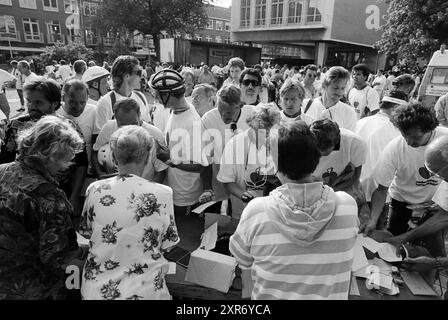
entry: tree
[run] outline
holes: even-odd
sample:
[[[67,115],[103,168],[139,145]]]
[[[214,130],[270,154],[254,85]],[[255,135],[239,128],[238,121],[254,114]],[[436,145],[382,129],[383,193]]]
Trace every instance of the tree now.
[[[379,42],[376,44],[380,51],[389,54],[397,54],[400,58],[405,60],[406,64],[410,67],[416,67],[418,58],[424,58],[429,59],[432,55],[448,38],[448,1],[444,0],[388,0],[389,7],[385,17],[386,23],[382,28],[382,36]]]
[[[98,9],[97,26],[100,29],[103,36],[107,33],[122,41],[128,48],[135,31],[152,36],[157,56],[159,57],[160,48],[159,36],[163,30],[171,34],[186,32],[190,33],[205,26],[208,18],[206,12],[207,4],[202,0],[104,0]]]
[[[51,65],[53,60],[57,61],[64,60],[68,62],[73,62],[77,60],[81,59],[87,62],[93,59],[94,53],[92,49],[88,48],[83,44],[75,43],[65,45],[61,43],[56,43],[55,45],[46,47],[45,50],[40,56],[41,63],[47,65]]]

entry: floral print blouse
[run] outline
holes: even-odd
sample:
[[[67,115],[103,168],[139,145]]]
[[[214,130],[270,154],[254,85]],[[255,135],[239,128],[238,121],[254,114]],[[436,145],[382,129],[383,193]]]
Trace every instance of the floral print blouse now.
[[[81,233],[90,239],[90,251],[84,268],[81,291],[83,299],[94,300],[142,300],[172,299],[165,284],[165,275],[168,270],[168,263],[163,256],[164,252],[178,243],[179,239],[174,217],[172,191],[169,187],[151,182],[134,175],[119,176],[95,182],[88,187],[82,216]]]

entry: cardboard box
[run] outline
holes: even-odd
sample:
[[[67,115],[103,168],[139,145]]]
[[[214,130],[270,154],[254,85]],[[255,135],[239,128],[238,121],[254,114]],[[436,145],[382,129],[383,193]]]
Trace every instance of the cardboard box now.
[[[228,293],[229,290],[235,277],[235,269],[237,265],[235,258],[213,252],[200,249],[196,249],[191,255],[185,281],[191,282],[199,285],[217,290],[224,293]]]

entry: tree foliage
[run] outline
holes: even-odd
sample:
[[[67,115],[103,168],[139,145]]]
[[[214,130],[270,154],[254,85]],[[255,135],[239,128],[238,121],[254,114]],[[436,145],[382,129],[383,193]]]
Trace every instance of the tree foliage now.
[[[65,60],[68,62],[73,62],[80,59],[87,61],[92,60],[94,56],[94,53],[92,49],[88,48],[83,44],[75,43],[65,45],[61,43],[56,43],[55,45],[46,47],[44,52],[40,55],[40,59],[42,63],[48,65],[52,64],[53,59],[56,61]]]
[[[124,43],[128,47],[134,31],[153,36],[157,56],[159,52],[159,36],[162,30],[174,35],[177,32],[191,32],[204,27],[208,18],[206,12],[207,4],[202,0],[104,0],[98,9],[97,26],[103,35],[107,33],[111,34],[119,41]]]
[[[386,23],[382,28],[382,37],[377,45],[381,52],[392,54],[397,54],[402,59],[404,59],[406,64],[411,67],[415,67],[417,63],[417,58],[430,58],[433,52],[439,48],[441,44],[448,40],[448,0],[390,0],[388,10],[385,17]]]

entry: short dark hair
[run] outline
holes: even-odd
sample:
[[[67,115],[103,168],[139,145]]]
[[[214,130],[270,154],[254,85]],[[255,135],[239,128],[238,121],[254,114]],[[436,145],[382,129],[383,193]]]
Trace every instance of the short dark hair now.
[[[30,91],[32,92],[37,91],[41,92],[50,103],[54,103],[57,102],[58,104],[56,108],[57,110],[61,104],[61,88],[59,84],[55,80],[51,79],[47,79],[42,77],[39,77],[32,81],[25,84],[24,91]]]
[[[388,94],[386,95],[389,97],[406,101],[407,103],[409,99],[408,96],[404,92],[394,89]],[[395,103],[384,101],[382,101],[380,105],[380,109],[383,109],[388,110],[393,108],[397,105]]]
[[[304,121],[295,121],[293,122],[283,122],[277,128],[278,168],[279,172],[287,176],[289,179],[297,181],[313,173],[318,165],[321,156],[318,148],[316,139]]]
[[[369,67],[365,64],[358,64],[354,66],[353,65],[352,71],[358,72],[356,71],[358,71],[362,72],[365,77],[368,77],[370,73],[370,71]]]
[[[84,81],[77,79],[71,79],[66,82],[63,87],[63,94],[66,95],[69,93],[72,88],[75,90],[84,90],[88,95],[89,90],[87,85]]]
[[[310,64],[308,65],[304,68],[305,74],[308,70],[315,71],[317,72],[318,70],[317,66],[313,64]]]
[[[68,63],[66,61],[62,59],[61,61],[60,59],[60,63],[61,65],[65,65]]]
[[[73,67],[74,71],[79,74],[80,73],[85,72],[86,68],[87,70],[87,65],[85,61],[81,60],[78,60],[74,62]]]
[[[117,117],[119,111],[126,111],[124,112],[135,111],[139,116],[141,112],[139,104],[133,99],[131,98],[125,98],[115,103],[113,107],[113,109],[115,117]]]
[[[337,123],[329,119],[321,119],[323,120],[318,120],[312,123],[310,129],[315,136],[317,140],[317,146],[319,150],[324,151],[329,149],[335,146],[340,142],[341,136],[340,129]]]
[[[123,83],[124,75],[133,73],[134,66],[139,66],[139,61],[136,57],[128,55],[123,55],[118,57],[117,57],[113,64],[111,71],[111,75],[113,83],[114,88],[116,89],[120,88]]]
[[[260,73],[256,69],[252,68],[248,68],[243,71],[240,76],[239,83],[242,84],[243,80],[246,75],[250,75],[256,77],[259,84],[261,87],[262,78]]]
[[[439,124],[435,112],[432,108],[428,108],[417,102],[413,102],[403,106],[399,106],[395,111],[391,119],[392,123],[402,132],[406,132],[414,128],[418,128],[424,132],[429,132],[434,130]]]

